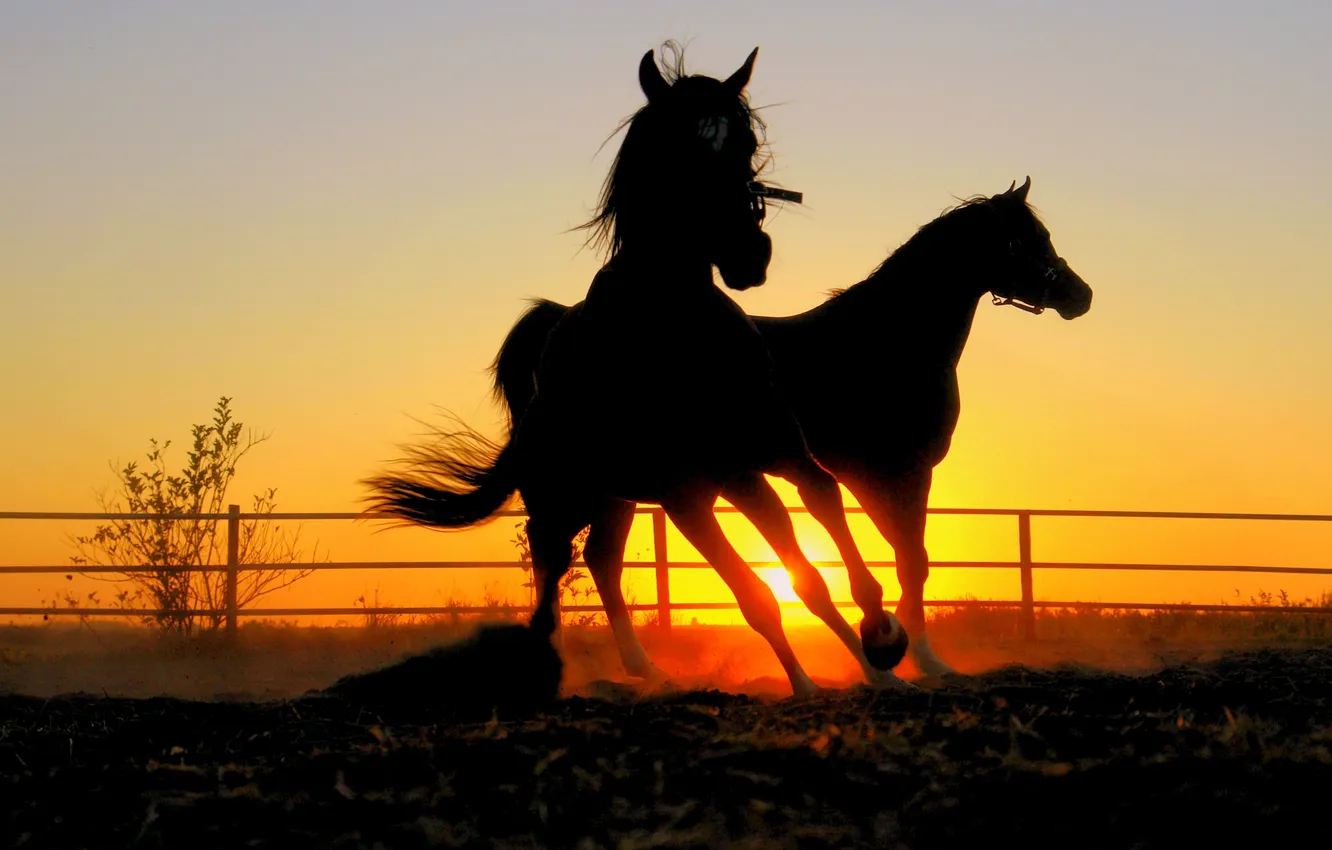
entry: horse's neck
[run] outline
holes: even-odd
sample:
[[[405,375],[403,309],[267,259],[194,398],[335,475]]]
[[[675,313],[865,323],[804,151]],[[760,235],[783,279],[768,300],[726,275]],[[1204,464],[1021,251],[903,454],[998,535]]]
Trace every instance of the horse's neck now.
[[[969,337],[980,297],[983,293],[980,273],[965,259],[966,253],[954,250],[947,253],[916,249],[897,253],[891,257],[869,278],[852,288],[827,306],[844,313],[843,320],[858,325],[864,338],[881,339],[886,356],[920,359],[943,368],[956,368]]]
[[[644,245],[640,246],[627,246],[616,253],[602,269],[602,273],[611,275],[624,282],[650,287],[666,286],[679,288],[710,287],[714,285],[711,263],[707,260],[671,246]]]
[[[636,349],[649,342],[676,337],[694,337],[711,327],[720,311],[739,310],[715,284],[710,263],[689,261],[678,253],[625,250],[614,255],[595,277],[585,299],[579,333],[597,349],[609,339]]]

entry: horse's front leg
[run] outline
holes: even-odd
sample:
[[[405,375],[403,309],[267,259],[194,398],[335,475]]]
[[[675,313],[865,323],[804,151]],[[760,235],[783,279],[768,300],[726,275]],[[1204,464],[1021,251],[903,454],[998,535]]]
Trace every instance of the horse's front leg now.
[[[691,494],[666,500],[663,507],[668,516],[689,542],[716,571],[733,593],[747,623],[768,642],[788,676],[795,698],[806,698],[816,693],[818,688],[801,667],[782,629],[780,607],[770,587],[756,575],[729,543],[713,511],[714,494],[709,500]]]
[[[788,510],[762,473],[731,482],[721,494],[750,520],[771,546],[790,576],[792,588],[808,609],[832,630],[856,659],[867,682],[876,688],[904,684],[895,676],[876,669],[867,658],[860,638],[835,605],[823,576],[809,561],[799,546]]]

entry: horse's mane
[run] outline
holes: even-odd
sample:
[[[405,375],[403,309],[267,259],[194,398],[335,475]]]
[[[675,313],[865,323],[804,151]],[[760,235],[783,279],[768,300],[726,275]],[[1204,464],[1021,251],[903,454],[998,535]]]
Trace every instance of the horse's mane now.
[[[834,288],[827,291],[829,302],[843,297],[862,283],[871,281],[880,276],[894,259],[899,259],[904,253],[928,243],[939,233],[942,225],[949,221],[953,215],[963,210],[993,203],[1004,203],[1005,198],[1003,194],[993,197],[982,194],[978,194],[965,198],[957,198],[958,203],[941,211],[937,217],[918,228],[915,233],[894,250],[861,282],[850,287]],[[1023,203],[1026,210],[1039,223],[1040,218],[1035,209],[1028,203]]]
[[[586,243],[613,254],[622,248],[624,239],[623,220],[627,206],[640,207],[645,201],[640,182],[657,164],[653,155],[661,149],[653,147],[659,142],[653,135],[658,129],[654,120],[663,110],[662,106],[648,103],[623,120],[601,145],[602,147],[622,131],[627,131],[602,187],[596,211],[592,218],[572,229],[591,231]],[[766,138],[766,125],[743,91],[729,107],[741,126],[732,129],[739,131],[745,127],[752,137],[754,145],[754,171],[756,176],[771,163]],[[689,75],[684,70],[684,48],[669,39],[662,47],[663,56],[669,53],[673,58],[663,61],[663,77],[672,87],[682,80],[694,78],[712,80],[705,75]]]

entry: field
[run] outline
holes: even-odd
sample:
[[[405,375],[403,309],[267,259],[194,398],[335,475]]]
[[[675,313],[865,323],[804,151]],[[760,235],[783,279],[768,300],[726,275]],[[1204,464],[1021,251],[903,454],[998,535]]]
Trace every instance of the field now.
[[[817,629],[792,634],[803,661],[831,688],[812,702],[790,702],[751,632],[679,626],[669,647],[644,630],[646,648],[677,676],[680,690],[644,697],[604,681],[620,676],[603,628],[567,629],[564,695],[539,714],[462,723],[376,710],[306,691],[462,634],[466,624],[338,630],[247,627],[232,649],[207,638],[171,643],[108,629],[0,629],[0,679],[13,694],[0,697],[0,819],[8,846],[507,847],[969,847],[1001,837],[1030,846],[1171,847],[1207,842],[1227,846],[1329,835],[1325,798],[1332,775],[1332,644],[1324,618],[1268,615],[1046,615],[1036,645],[1019,642],[1009,613],[968,610],[939,618],[934,644],[970,676],[921,682],[918,693],[873,693],[851,682],[844,652]]]

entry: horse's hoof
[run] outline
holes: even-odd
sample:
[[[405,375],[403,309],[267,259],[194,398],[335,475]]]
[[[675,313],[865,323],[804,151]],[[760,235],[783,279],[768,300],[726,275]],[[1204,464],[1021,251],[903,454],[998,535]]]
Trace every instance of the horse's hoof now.
[[[925,634],[921,634],[912,642],[911,651],[915,663],[923,675],[934,678],[959,677],[963,675],[940,659],[933,651]]]
[[[874,691],[884,692],[915,693],[921,690],[918,686],[899,677],[893,672],[875,671],[875,675],[867,677],[867,686]]]
[[[656,665],[649,662],[647,666],[641,670],[629,673],[630,677],[641,680],[646,685],[653,687],[659,686],[668,682],[670,678],[669,674]]]
[[[636,688],[629,684],[606,680],[595,680],[587,684],[587,690],[588,698],[610,702],[623,703],[635,699],[638,695]]]
[[[882,671],[891,671],[904,659],[909,643],[909,639],[899,620],[891,612],[883,611],[883,618],[876,621],[862,620],[860,628],[863,650],[866,658],[873,667]]]
[[[965,674],[934,658],[933,663],[916,659],[917,665],[923,675],[934,679],[947,679],[970,678]]]
[[[636,684],[643,694],[647,695],[662,696],[681,693],[685,690],[672,679],[663,675],[659,678],[653,677],[636,680]]]
[[[792,689],[792,699],[796,701],[802,701],[814,698],[820,694],[823,690],[807,676],[802,674],[797,678],[792,679],[791,683]]]

